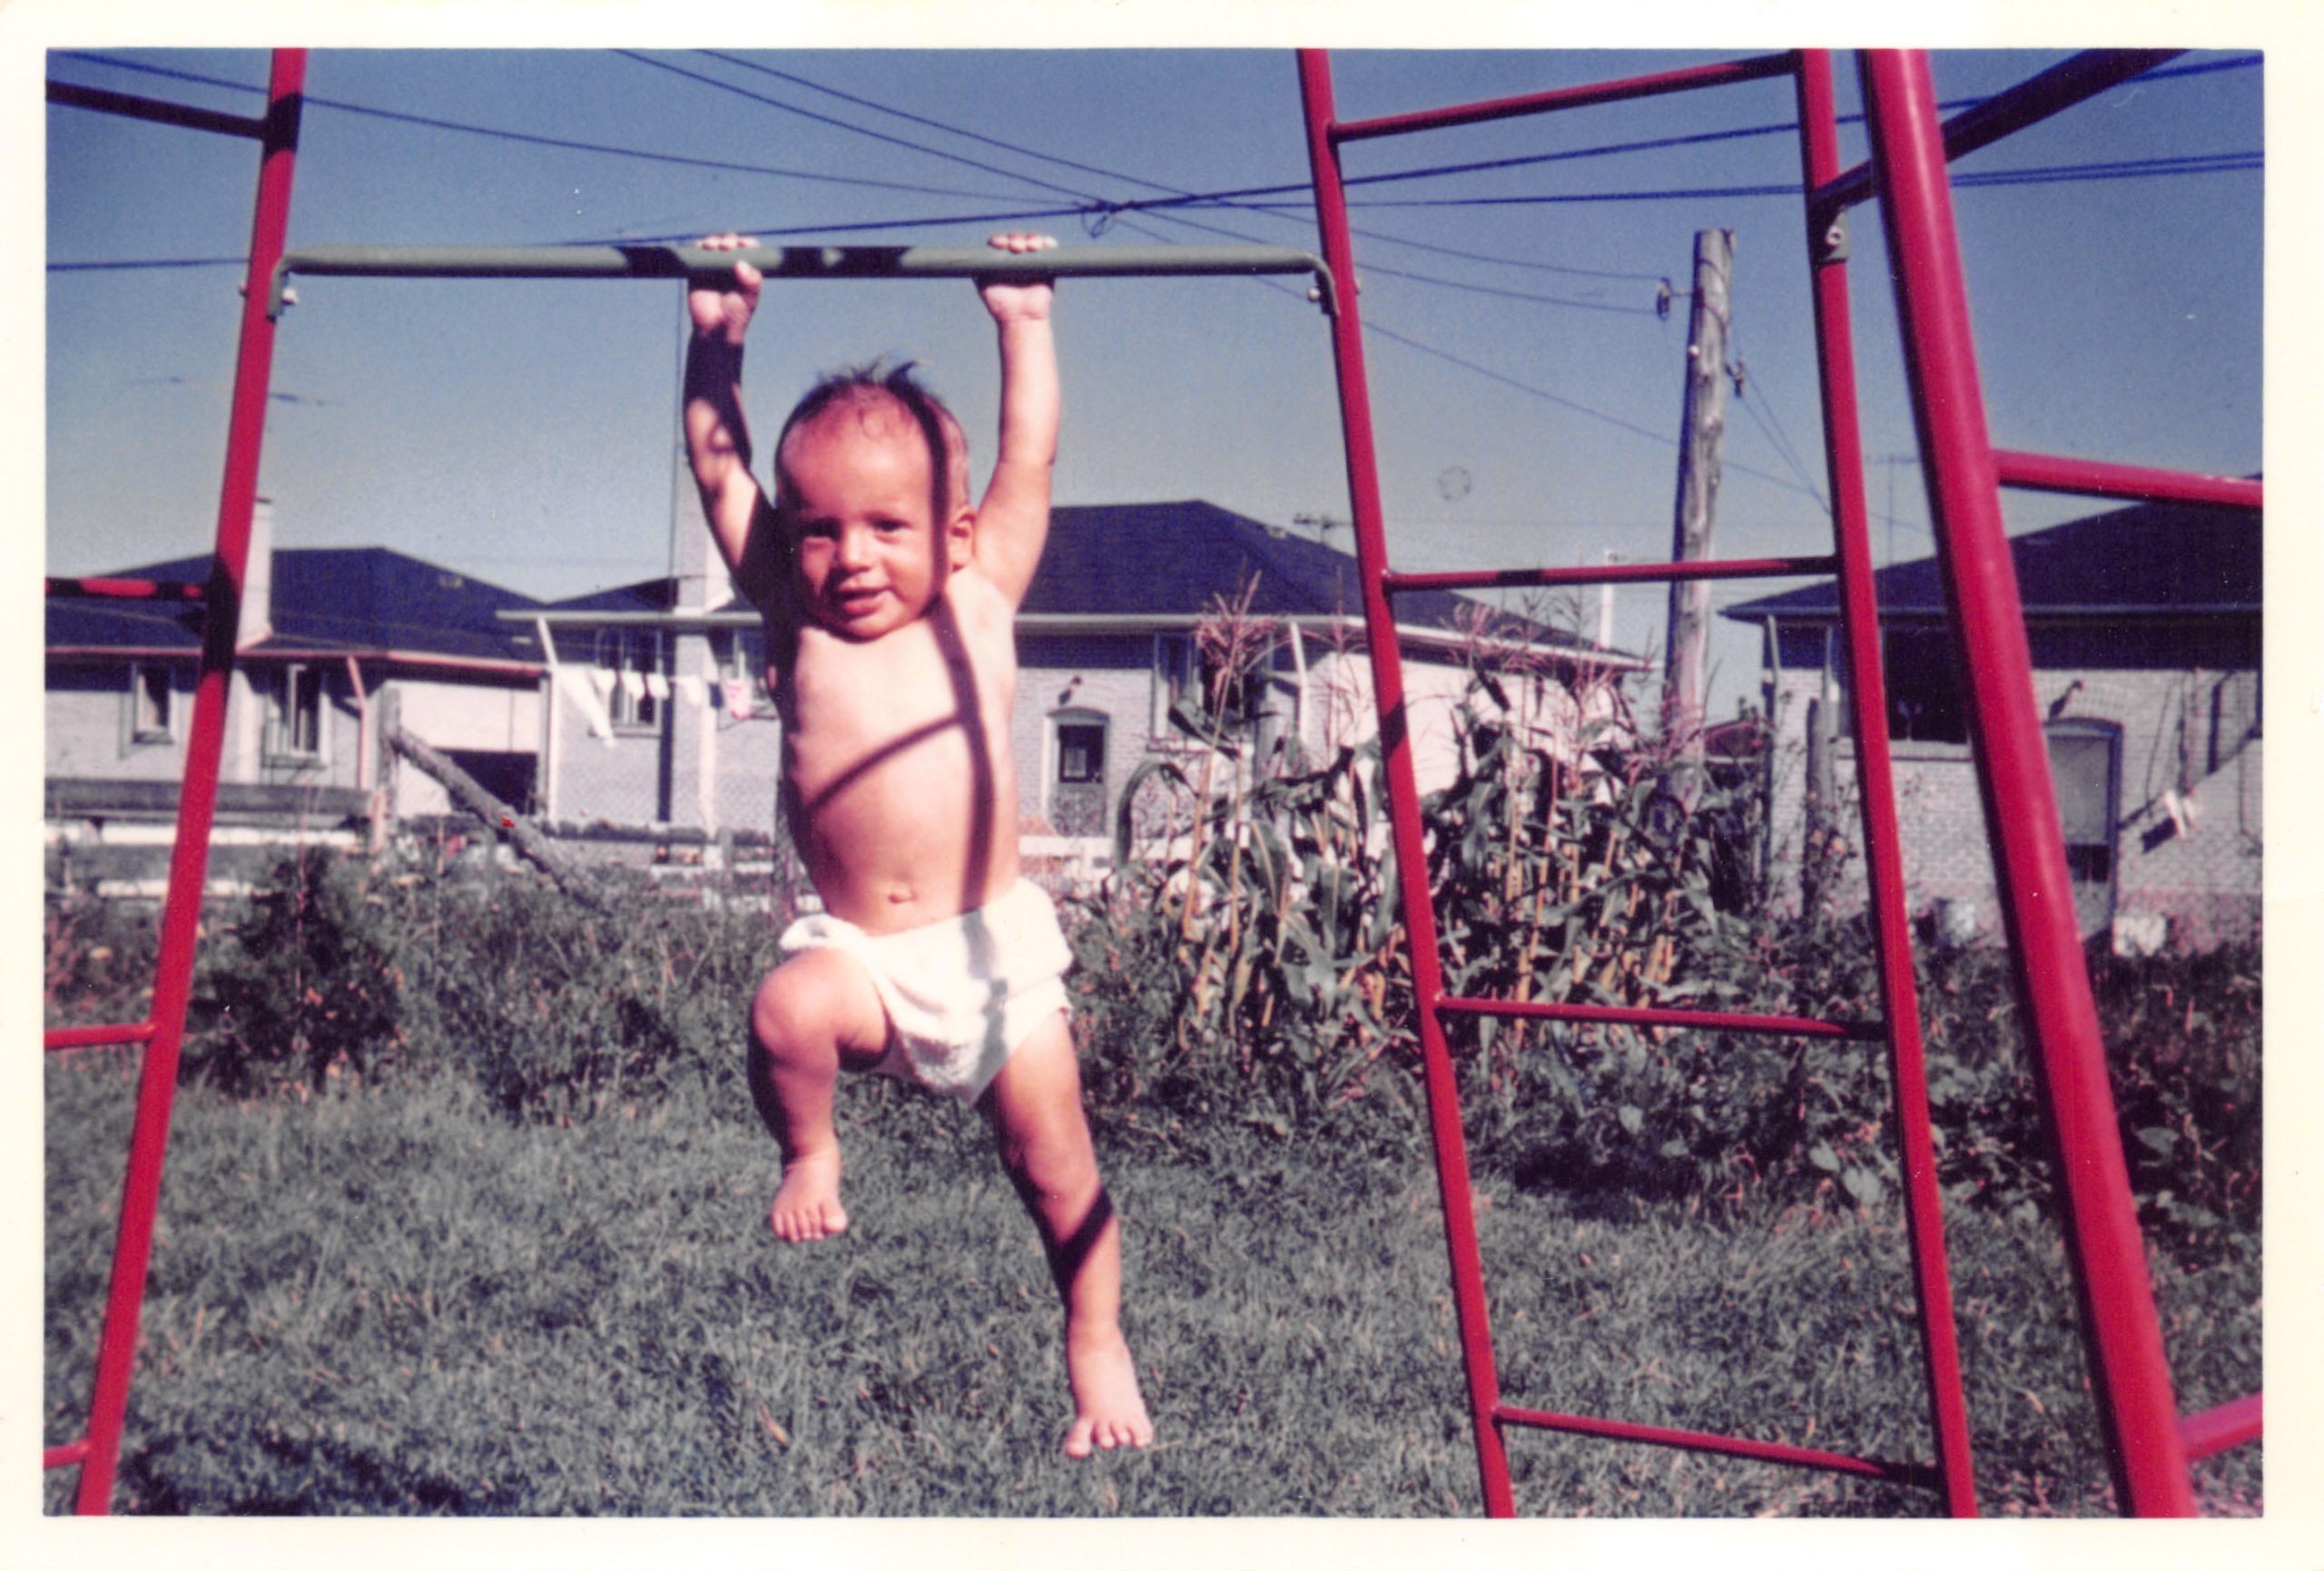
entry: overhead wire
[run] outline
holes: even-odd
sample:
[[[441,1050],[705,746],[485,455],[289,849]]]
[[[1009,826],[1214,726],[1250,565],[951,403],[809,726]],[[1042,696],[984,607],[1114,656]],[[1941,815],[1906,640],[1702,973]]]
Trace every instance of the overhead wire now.
[[[613,52],[619,56],[819,123],[844,130],[869,139],[1020,182],[1083,201],[1096,201],[1092,195],[1033,176],[901,138],[775,99],[736,84],[635,51],[624,49]]]
[[[1251,238],[1187,217],[1182,205],[1214,206],[1273,217],[1294,205],[1249,200],[1307,189],[1304,184],[1246,187],[1199,193],[1019,146],[863,98],[723,52],[704,51],[709,57],[1011,152],[1159,190],[1164,197],[1112,201],[1034,176],[853,124],[632,50],[617,50],[623,57],[803,118],[1072,198],[1073,208],[1029,208],[947,216],[758,229],[769,238],[1088,216],[1094,210],[1114,220],[1134,211],[1243,241]],[[479,125],[310,94],[308,105],[436,129],[605,155],[917,194],[986,195],[960,190],[665,152]],[[1774,123],[1509,158],[1384,172],[1347,178],[1350,188],[1760,136],[1795,130],[1791,123]],[[1965,173],[1955,176],[1955,186],[2037,183],[2075,178],[2112,179],[2157,174],[2236,172],[2260,167],[2260,154],[2240,152]],[[1797,183],[1659,191],[1361,201],[1350,207],[1384,210],[1741,197],[1797,197]],[[1667,446],[1675,439],[1413,339],[1374,320],[1366,327],[1383,338],[1518,390]],[[1528,302],[1620,314],[1653,314],[1651,309],[1507,290],[1370,264],[1367,271],[1445,288]],[[1488,256],[1362,230],[1363,237],[1472,260],[1631,281],[1659,280],[1661,276]],[[263,91],[251,84],[92,52],[59,51],[56,56],[241,92]],[[238,265],[243,259],[228,257],[51,262],[49,271],[68,272]],[[2148,71],[2142,81],[2257,65],[2260,56]],[[1726,466],[1810,496],[1829,512],[1821,490],[1738,464]],[[1805,469],[1787,440],[1768,431],[1781,454],[1805,481]],[[692,234],[626,237],[631,242],[683,241]],[[1984,101],[1971,98],[1939,105],[1951,110]],[[1288,294],[1295,292],[1270,279],[1257,280]],[[1749,400],[1740,400],[1755,422],[1761,418]]]
[[[855,176],[835,176],[810,170],[701,157],[525,132],[377,107],[310,93],[303,96],[303,105],[497,140],[727,172],[753,173],[820,183],[881,189],[913,194],[1008,200],[1006,195]],[[59,51],[56,57],[241,92],[259,93],[264,89],[209,75],[88,52]]]

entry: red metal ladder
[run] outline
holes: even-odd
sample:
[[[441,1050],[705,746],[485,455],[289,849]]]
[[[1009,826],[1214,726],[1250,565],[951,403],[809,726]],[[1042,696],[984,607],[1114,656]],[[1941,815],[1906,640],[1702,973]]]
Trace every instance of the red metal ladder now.
[[[1846,209],[1882,191],[1899,298],[1947,579],[1972,581],[1955,599],[1965,666],[1986,679],[1972,689],[1980,764],[2021,993],[2052,995],[2033,1006],[2044,1102],[2061,1138],[2084,1330],[2119,1500],[2133,1515],[2191,1515],[2185,1458],[2191,1443],[2214,1448],[2257,1429],[2256,1405],[2177,1423],[2070,900],[2063,897],[2063,850],[2038,721],[2033,721],[2028,654],[1994,490],[1999,481],[2110,494],[2257,501],[2257,486],[1990,453],[1984,428],[1951,221],[1945,162],[2150,68],[2169,51],[2086,54],[1941,125],[1922,54],[1886,51],[1864,56],[1865,94],[1876,152],[1870,164],[1841,170],[1829,52],[1804,51],[1357,122],[1336,119],[1327,54],[1304,51],[1300,69],[1318,222],[1339,302],[1332,321],[1351,496],[1433,1134],[1482,1490],[1489,1515],[1513,1514],[1504,1427],[1544,1428],[1938,1486],[1951,1515],[1975,1515],[1967,1429],[1934,1158],[1879,653],[1846,274]],[[1340,164],[1341,149],[1359,141],[1781,76],[1795,82],[1835,552],[1817,558],[1407,574],[1389,568],[1364,366],[1358,283]],[[1882,1008],[1877,1019],[1842,1022],[1452,997],[1444,993],[1391,602],[1400,591],[1835,574],[1837,577]],[[1454,1072],[1444,1034],[1447,1016],[1756,1031],[1888,1045],[1926,1385],[1938,1457],[1935,1468],[1523,1407],[1503,1399],[1493,1354]]]
[[[143,1045],[143,1057],[106,1307],[86,1427],[80,1438],[44,1450],[44,1468],[79,1466],[75,1512],[104,1515],[110,1507],[132,1376],[195,957],[271,373],[274,325],[268,314],[270,285],[284,245],[305,68],[305,50],[274,51],[266,111],[253,119],[54,83],[50,102],[256,140],[261,151],[212,570],[203,587],[106,579],[48,580],[49,595],[198,600],[204,607],[204,629],[158,948],[152,1011],[140,1022],[45,1031],[45,1051]]]

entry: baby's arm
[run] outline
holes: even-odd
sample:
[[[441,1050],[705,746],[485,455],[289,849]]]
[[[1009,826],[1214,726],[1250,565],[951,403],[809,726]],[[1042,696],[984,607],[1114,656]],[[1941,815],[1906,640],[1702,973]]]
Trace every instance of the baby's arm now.
[[[1046,542],[1060,408],[1060,388],[1050,317],[1053,290],[1047,278],[1023,283],[997,278],[980,281],[980,291],[998,327],[1001,370],[1000,426],[995,466],[977,517],[974,552],[979,568],[1014,605],[1022,604]],[[1048,236],[1013,233],[992,238],[990,245],[1019,254],[1047,249],[1057,243]]]
[[[758,302],[763,276],[748,263],[738,261],[730,286],[698,285],[689,290],[688,304],[693,325],[684,373],[683,427],[688,456],[709,527],[740,592],[764,614],[774,605],[783,585],[779,530],[764,494],[751,472],[751,441],[740,396],[744,338]],[[734,250],[753,244],[731,233],[703,240],[705,250]]]

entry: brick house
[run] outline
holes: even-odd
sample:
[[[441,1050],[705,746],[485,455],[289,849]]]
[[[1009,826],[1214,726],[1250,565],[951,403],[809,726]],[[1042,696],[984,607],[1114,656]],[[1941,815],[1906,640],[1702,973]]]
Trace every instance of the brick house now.
[[[1269,647],[1236,700],[1238,722],[1262,759],[1296,743],[1313,756],[1375,731],[1361,624],[1359,571],[1348,555],[1202,501],[1056,507],[1042,565],[1019,619],[1020,676],[1012,734],[1019,765],[1018,813],[1030,852],[1093,859],[1112,831],[1122,786],[1143,761],[1186,745],[1168,718],[1173,705],[1206,675],[1196,625],[1248,591],[1247,615],[1271,624]],[[756,616],[735,603],[724,572],[710,570],[705,531],[694,526],[674,537],[674,575],[509,615],[534,621],[551,654],[546,682],[543,807],[566,830],[650,823],[665,842],[711,841],[723,833],[747,846],[765,840],[773,823],[780,738],[763,686],[763,654]],[[1480,602],[1444,592],[1397,597],[1422,787],[1448,780],[1454,761],[1451,704],[1466,682],[1463,654],[1478,642]],[[1640,662],[1538,623],[1511,620],[1539,670],[1528,687],[1545,731],[1574,731],[1591,682],[1640,669]]]
[[[2014,537],[2010,545],[2031,646],[2035,699],[2043,712],[2081,928],[2133,952],[2169,943],[2197,948],[2259,935],[2261,889],[2261,518],[2246,510],[2154,503],[2119,509]],[[1909,906],[1958,932],[1999,933],[1991,861],[1937,565],[1934,557],[1891,565],[1875,574]],[[1770,820],[1779,859],[1807,836],[1815,761],[1828,755],[1832,800],[1853,804],[1853,751],[1840,706],[1846,702],[1835,585],[1820,584],[1728,607],[1724,615],[1762,626],[1769,661],[1766,697],[1776,727]],[[1860,840],[1852,804],[1832,820],[1854,846]],[[1837,738],[1827,753],[1810,741],[1817,730]]]
[[[533,790],[542,664],[530,629],[501,621],[499,613],[537,604],[520,594],[384,548],[271,550],[271,507],[261,502],[254,524],[222,757],[212,879],[225,888],[268,866],[290,841],[361,844],[374,824],[449,810],[440,785],[383,757],[378,738],[387,712],[507,800],[524,804]],[[50,885],[143,894],[157,892],[173,834],[202,637],[199,604],[57,597],[46,602],[44,738],[46,863]],[[120,570],[112,576],[200,584],[212,568],[208,555]]]

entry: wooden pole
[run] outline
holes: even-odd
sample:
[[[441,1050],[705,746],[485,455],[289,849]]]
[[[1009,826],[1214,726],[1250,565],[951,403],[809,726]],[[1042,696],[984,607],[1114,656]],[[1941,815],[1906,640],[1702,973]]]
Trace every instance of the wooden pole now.
[[[607,893],[587,872],[558,852],[556,847],[451,761],[423,741],[397,727],[389,727],[382,732],[385,744],[441,783],[456,803],[478,818],[550,876],[563,892],[600,914],[611,914],[615,908]]]
[[[1710,557],[1723,438],[1732,231],[1709,229],[1695,236],[1695,263],[1674,525],[1673,560],[1696,561]],[[1677,755],[1699,757],[1705,714],[1709,599],[1708,580],[1675,581],[1670,585],[1662,735]]]

